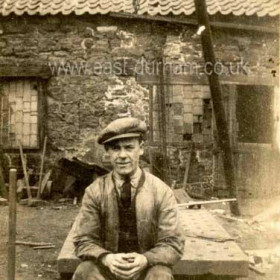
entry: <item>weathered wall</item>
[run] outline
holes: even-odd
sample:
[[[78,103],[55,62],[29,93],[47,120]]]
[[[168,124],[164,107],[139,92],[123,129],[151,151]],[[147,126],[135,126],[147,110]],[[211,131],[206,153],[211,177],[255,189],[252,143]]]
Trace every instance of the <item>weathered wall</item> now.
[[[133,115],[146,119],[148,112],[147,90],[136,83],[134,77],[128,74],[119,76],[114,75],[110,70],[111,65],[115,65],[116,69],[122,64],[116,64],[123,56],[128,62],[136,56],[141,57],[141,51],[135,42],[135,35],[126,33],[125,26],[114,26],[106,24],[106,20],[92,22],[92,20],[81,18],[69,17],[65,23],[64,19],[59,17],[39,18],[12,18],[2,21],[1,28],[1,37],[0,64],[7,66],[32,67],[41,66],[49,67],[52,75],[45,81],[46,111],[44,118],[45,133],[48,137],[48,161],[53,163],[62,156],[70,157],[75,156],[83,157],[87,160],[101,161],[103,150],[95,144],[96,135],[108,122],[117,117]],[[153,42],[147,38],[142,41],[153,48]]]
[[[95,143],[97,133],[111,120],[118,116],[137,115],[147,120],[149,112],[148,107],[149,92],[135,81],[135,74],[143,62],[155,62],[162,53],[165,61],[173,66],[169,69],[181,71],[182,63],[187,74],[199,75],[204,71],[202,50],[199,36],[195,36],[196,28],[189,26],[182,27],[169,24],[140,21],[129,21],[112,19],[106,16],[61,16],[31,17],[25,16],[1,18],[0,29],[0,66],[30,68],[37,66],[49,67],[51,75],[45,82],[46,107],[46,115],[44,116],[45,132],[48,137],[48,162],[53,163],[62,156],[79,156],[87,160],[100,162],[104,153]],[[241,74],[249,76],[266,73],[270,74],[274,70],[278,52],[278,42],[275,36],[224,30],[226,31],[214,31],[213,35],[217,59],[233,72],[239,70]],[[190,141],[195,141],[194,159],[205,169],[206,176],[212,173],[211,154],[213,140],[209,132],[211,128],[211,113],[204,114],[203,109],[204,100],[209,99],[207,86],[189,85],[186,92],[182,91],[183,101],[176,102],[182,107],[180,121],[175,121],[178,142],[186,143],[187,148],[175,147],[168,149],[175,170],[180,162],[182,176],[187,156],[183,156],[184,149],[188,149]],[[194,133],[194,123],[201,123],[203,133]],[[203,180],[202,176],[195,176],[192,181]],[[184,138],[185,133],[192,134],[192,139]],[[173,179],[178,177],[178,172],[173,171]],[[112,76],[112,69],[116,72]]]

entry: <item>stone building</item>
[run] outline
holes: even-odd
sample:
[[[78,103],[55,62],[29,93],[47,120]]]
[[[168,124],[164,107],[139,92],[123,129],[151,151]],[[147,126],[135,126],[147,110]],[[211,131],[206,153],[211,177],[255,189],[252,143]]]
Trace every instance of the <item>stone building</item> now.
[[[216,186],[224,187],[220,161],[221,155],[215,141],[216,132],[209,89],[195,13],[194,0],[161,1],[157,0],[127,1],[92,0],[76,1],[64,0],[52,1],[0,0],[0,58],[1,102],[0,143],[13,160],[18,157],[18,141],[20,140],[32,164],[36,167],[40,158],[44,137],[48,137],[47,154],[47,167],[56,162],[59,158],[76,156],[87,161],[104,162],[103,150],[95,144],[96,135],[110,120],[118,116],[136,115],[146,120],[150,129],[148,145],[156,156],[161,141],[164,122],[168,147],[168,172],[172,179],[182,182],[186,165],[190,158],[189,182],[205,181],[215,173]],[[270,181],[277,178],[275,151],[280,141],[276,128],[279,124],[277,107],[279,97],[278,84],[279,40],[279,0],[261,1],[217,1],[207,1],[217,63],[215,67],[223,87],[224,101],[232,143],[235,149],[238,182],[241,190],[258,196],[263,193],[280,192]],[[247,191],[257,185],[262,185],[257,190]],[[147,156],[148,163],[151,156]]]

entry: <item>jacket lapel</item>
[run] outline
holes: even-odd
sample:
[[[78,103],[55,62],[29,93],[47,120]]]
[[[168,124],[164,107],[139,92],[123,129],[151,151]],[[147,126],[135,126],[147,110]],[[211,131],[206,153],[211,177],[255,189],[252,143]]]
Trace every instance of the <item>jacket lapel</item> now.
[[[137,225],[137,229],[139,245],[140,249],[142,253],[151,248],[154,243],[155,237],[156,239],[155,232],[156,227],[155,218],[155,197],[152,192],[151,183],[146,172],[145,174],[145,180],[141,188],[138,190],[136,198],[136,207]]]
[[[103,187],[104,191],[104,198],[101,198],[101,201],[105,201],[105,206],[104,204],[102,208],[106,211],[104,211],[105,227],[105,247],[114,252],[117,252],[118,246],[119,233],[118,232],[119,227],[118,206],[118,200],[114,184],[112,177],[112,172],[110,172],[106,177],[105,175],[105,179]]]

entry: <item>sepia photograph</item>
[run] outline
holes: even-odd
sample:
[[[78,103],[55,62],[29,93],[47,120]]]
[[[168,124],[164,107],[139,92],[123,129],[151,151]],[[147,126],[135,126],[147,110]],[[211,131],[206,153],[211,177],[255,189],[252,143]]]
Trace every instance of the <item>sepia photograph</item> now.
[[[279,67],[280,0],[0,0],[0,280],[280,280],[280,108]]]

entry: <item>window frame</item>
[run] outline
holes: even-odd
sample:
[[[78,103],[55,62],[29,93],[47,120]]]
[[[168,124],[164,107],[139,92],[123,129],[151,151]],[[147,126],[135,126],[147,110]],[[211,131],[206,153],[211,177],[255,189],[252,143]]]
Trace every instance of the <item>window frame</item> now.
[[[42,78],[43,77],[31,76],[13,76],[5,77],[7,76],[3,77],[0,77],[0,84],[4,82],[11,82],[21,80],[25,80],[36,81],[36,82],[38,86],[38,101],[37,105],[38,119],[37,125],[38,131],[38,143],[36,147],[29,147],[23,146],[23,151],[30,152],[37,152],[41,150],[42,149],[45,133],[45,125],[44,121],[46,114],[46,98],[45,94],[46,90],[46,79]],[[7,153],[15,153],[19,152],[19,146],[18,148],[14,147],[1,145],[4,152]]]
[[[154,146],[160,145],[161,141],[157,139],[155,140],[155,136],[154,113],[155,113],[154,108],[155,108],[154,101],[155,97],[157,100],[157,106],[159,106],[158,110],[160,110],[159,90],[160,84],[156,83],[141,83],[142,86],[146,87],[149,91],[149,143]],[[166,127],[167,131],[172,125],[172,121],[170,121],[170,113],[171,107],[177,104],[182,104],[183,108],[184,106],[184,102],[173,102],[174,95],[173,94],[173,86],[206,86],[208,85],[197,83],[192,84],[188,83],[177,83],[173,81],[172,83],[165,83],[164,86],[166,103],[165,111],[166,109],[166,116],[167,120]],[[166,136],[167,140],[166,141],[167,145],[182,147],[194,141],[193,137],[199,137],[196,135],[203,135],[203,133],[194,133],[194,124],[199,123],[202,128],[203,119],[197,122],[193,121],[192,125],[192,140],[184,139],[184,135],[182,135],[182,139],[178,141],[175,141],[169,137],[170,135]],[[211,100],[211,97],[202,96],[203,97],[193,97],[190,99],[200,99],[202,103],[201,107],[204,108],[204,104],[203,100]],[[198,116],[202,117],[203,115],[193,113],[193,117]],[[211,136],[213,141],[213,124],[211,127],[212,131]],[[184,108],[183,109],[182,116],[184,120]],[[213,114],[212,119],[213,121]]]

